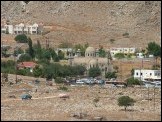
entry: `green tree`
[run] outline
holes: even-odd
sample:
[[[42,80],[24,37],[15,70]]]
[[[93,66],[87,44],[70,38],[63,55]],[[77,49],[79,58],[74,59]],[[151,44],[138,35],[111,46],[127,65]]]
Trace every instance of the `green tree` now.
[[[126,81],[128,86],[135,85],[141,85],[142,83],[143,82],[137,79],[134,79],[132,76],[130,79],[129,77]]]
[[[41,76],[43,72],[42,68],[38,67],[40,66],[38,64],[33,70],[33,75],[36,77],[40,77]]]
[[[75,51],[77,51],[79,48],[81,52],[81,56],[85,56],[85,51],[89,45],[87,42],[85,45],[84,43],[84,46],[80,44],[78,44],[74,46]]]
[[[99,52],[99,57],[105,57],[106,55],[106,51],[102,48],[104,47],[100,47]]]
[[[135,75],[134,74],[134,69],[132,69],[131,72],[131,76]]]
[[[151,54],[155,56],[156,57],[161,57],[161,48],[159,44],[158,46],[158,44],[154,42],[150,42],[149,44],[148,42],[148,45],[146,49],[147,49],[148,54]]]
[[[49,50],[43,49],[43,53],[42,51],[43,55],[42,58],[46,60],[50,61],[51,57],[51,52]]]
[[[42,60],[42,48],[39,40],[37,40],[37,44],[34,44],[33,47],[35,53],[35,57],[40,60],[41,58]]]
[[[94,68],[90,68],[89,71],[89,76],[94,78],[95,77],[100,76],[101,75],[101,71],[99,67],[92,67]]]
[[[30,37],[28,39],[29,52],[29,54],[33,60],[34,56],[35,58],[34,50],[32,46],[32,41]]]
[[[116,72],[107,72],[105,76],[105,78],[109,78],[109,79],[113,78],[117,78]]]
[[[117,53],[113,56],[116,57],[114,58],[121,59],[125,57],[123,53]]]
[[[21,48],[17,48],[19,49],[14,50],[14,56],[18,56],[18,54],[23,54],[24,52]]]
[[[118,105],[120,106],[124,106],[126,112],[126,108],[129,106],[133,106],[135,102],[136,101],[128,96],[122,96],[118,98]]]
[[[65,59],[64,58],[64,54],[60,49],[58,52],[58,56],[59,60]]]
[[[60,77],[56,77],[55,79],[55,83],[59,84],[63,83],[63,79]]]
[[[27,54],[22,54],[19,58],[18,62],[31,61],[32,59],[30,55],[26,53]]]
[[[17,35],[14,39],[16,42],[23,43],[28,43],[28,39],[26,35],[24,34],[19,34],[21,35]]]

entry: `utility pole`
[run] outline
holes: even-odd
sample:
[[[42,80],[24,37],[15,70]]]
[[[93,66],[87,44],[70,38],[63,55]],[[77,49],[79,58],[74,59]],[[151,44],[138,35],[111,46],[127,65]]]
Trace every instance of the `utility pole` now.
[[[154,87],[154,112],[155,110],[155,85]]]

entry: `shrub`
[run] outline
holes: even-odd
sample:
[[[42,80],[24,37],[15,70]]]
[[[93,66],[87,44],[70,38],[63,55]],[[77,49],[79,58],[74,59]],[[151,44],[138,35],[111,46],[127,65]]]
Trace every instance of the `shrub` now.
[[[123,36],[128,38],[129,37],[129,33],[127,32],[123,34]]]
[[[121,59],[125,57],[123,53],[117,53],[113,56],[116,57],[114,58]]]
[[[18,62],[29,61],[33,60],[32,59],[30,55],[28,54],[22,54],[19,58]]]
[[[159,44],[158,46],[158,44],[154,42],[150,42],[149,44],[148,42],[148,47],[146,48],[148,52],[148,54],[151,54],[155,56],[156,57],[161,57],[161,48]]]
[[[110,42],[113,43],[114,43],[115,40],[114,39],[110,39]]]
[[[99,67],[92,67],[94,68],[90,68],[89,71],[89,76],[92,77],[96,77],[101,75],[101,69],[100,71]]]
[[[16,42],[23,43],[27,43],[28,41],[28,39],[26,35],[24,34],[19,34],[21,35],[17,35],[14,39]]]
[[[57,89],[59,90],[68,91],[68,88],[64,86],[61,86]]]
[[[95,103],[99,102],[99,97],[95,97],[97,98],[93,99],[94,104]]]
[[[122,96],[118,98],[118,105],[120,106],[124,106],[125,108],[125,112],[126,110],[126,108],[129,106],[133,106],[135,102],[136,101],[128,96]]]
[[[129,77],[126,81],[128,86],[129,84],[130,86],[133,85],[141,85],[142,83],[143,82],[137,79],[134,79],[132,76],[130,79]]]
[[[56,77],[55,82],[55,83],[59,84],[63,83],[63,79],[59,77]]]
[[[105,76],[105,78],[109,78],[109,79],[113,78],[117,78],[116,72],[107,72]]]

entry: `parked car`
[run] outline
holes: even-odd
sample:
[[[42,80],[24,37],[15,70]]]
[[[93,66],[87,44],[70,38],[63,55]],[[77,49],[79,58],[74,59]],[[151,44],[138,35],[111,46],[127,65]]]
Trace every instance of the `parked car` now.
[[[24,94],[21,96],[22,100],[29,99],[31,99],[33,97],[29,94]]]

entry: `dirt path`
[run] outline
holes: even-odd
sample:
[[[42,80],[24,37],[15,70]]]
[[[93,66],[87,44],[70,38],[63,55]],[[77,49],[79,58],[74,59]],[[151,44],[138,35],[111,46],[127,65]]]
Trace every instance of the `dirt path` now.
[[[54,98],[58,98],[58,96],[50,96],[48,97],[43,97],[37,98],[33,98],[30,100],[43,99]],[[12,101],[19,101],[23,99],[4,99],[6,100],[1,100],[1,102]]]

